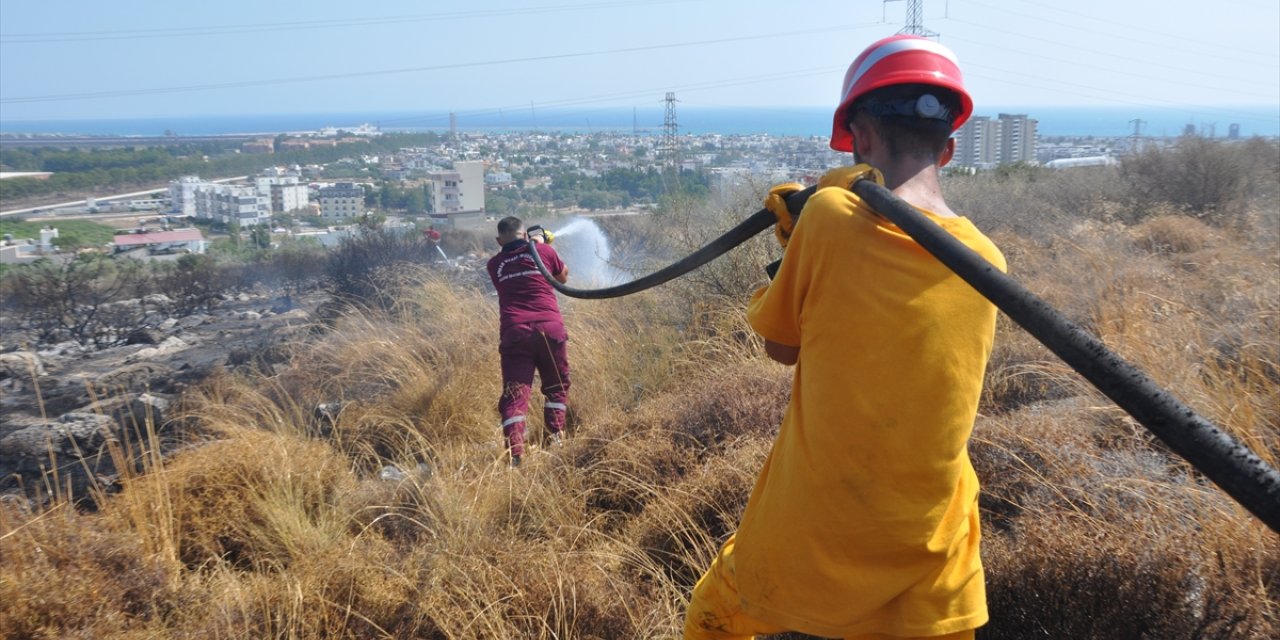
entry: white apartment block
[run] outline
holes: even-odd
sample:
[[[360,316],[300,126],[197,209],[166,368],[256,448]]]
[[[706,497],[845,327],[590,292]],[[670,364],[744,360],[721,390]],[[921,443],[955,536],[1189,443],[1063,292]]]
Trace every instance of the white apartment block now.
[[[307,209],[310,203],[309,187],[304,184],[276,184],[271,186],[270,196],[271,208],[272,212],[289,212]]]
[[[344,182],[319,189],[318,197],[322,216],[326,218],[352,218],[362,216],[364,209],[364,190],[352,182]]]
[[[228,224],[234,221],[243,227],[268,223],[270,218],[270,197],[260,196],[254,187],[206,182],[195,176],[186,176],[170,182],[169,193],[172,203],[172,212]]]
[[[1037,121],[1030,118],[1025,114],[1002,114],[997,115],[1001,133],[1000,158],[1001,163],[1031,162],[1035,160],[1035,145],[1037,134]]]
[[[480,161],[460,161],[454,163],[454,170],[428,172],[431,216],[436,223],[459,229],[478,229],[484,227],[485,186],[484,163]]]
[[[994,120],[988,116],[974,116],[955,132],[956,148],[953,165],[985,169],[1004,164],[1034,161],[1038,122],[1024,114],[1000,114]]]
[[[459,174],[460,191],[459,195],[462,211],[483,211],[485,206],[484,171],[484,161],[463,161],[454,163],[454,168]]]
[[[999,129],[989,116],[973,116],[955,133],[956,149],[952,163],[958,166],[985,168],[993,167],[996,163],[996,144],[999,137]]]
[[[241,228],[270,223],[270,199],[258,195],[253,187],[237,185],[207,184],[196,190],[196,217],[213,220],[225,224],[237,223]]]
[[[461,175],[456,171],[435,171],[428,174],[429,181],[430,211],[437,215],[445,215],[462,211],[461,196]]]
[[[309,203],[309,191],[307,185],[300,183],[297,174],[287,172],[277,167],[265,171],[255,179],[256,188],[258,195],[267,198],[270,203],[270,210],[275,213],[288,212],[306,208]]]
[[[180,215],[191,216],[196,215],[195,191],[202,185],[209,184],[204,182],[197,176],[185,176],[170,182],[168,190],[172,206],[171,211]]]

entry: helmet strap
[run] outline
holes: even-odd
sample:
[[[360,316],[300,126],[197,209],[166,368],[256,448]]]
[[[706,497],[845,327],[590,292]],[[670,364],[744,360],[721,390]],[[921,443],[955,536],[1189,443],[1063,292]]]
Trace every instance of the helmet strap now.
[[[857,108],[877,117],[906,117],[944,121],[949,123],[954,120],[950,110],[939,101],[933,94],[926,93],[914,98],[906,98],[870,100],[857,104]]]

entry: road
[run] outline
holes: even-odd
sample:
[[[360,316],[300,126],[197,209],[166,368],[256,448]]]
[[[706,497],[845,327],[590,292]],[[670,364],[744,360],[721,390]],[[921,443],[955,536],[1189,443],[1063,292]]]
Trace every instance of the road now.
[[[62,216],[56,216],[51,213],[56,209],[85,205],[86,199],[80,199],[67,202],[1,211],[0,216],[17,215],[41,211],[48,211],[49,215],[39,217],[56,217],[60,219],[66,219]],[[107,196],[93,196],[94,201],[102,202],[137,197],[154,193],[164,189],[150,189],[146,190]],[[216,183],[232,182],[247,179],[248,176],[240,176],[209,181]]]

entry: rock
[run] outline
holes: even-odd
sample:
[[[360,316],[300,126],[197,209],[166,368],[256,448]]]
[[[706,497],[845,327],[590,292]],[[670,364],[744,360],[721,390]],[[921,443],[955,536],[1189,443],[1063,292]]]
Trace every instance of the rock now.
[[[39,352],[42,357],[64,356],[75,356],[83,353],[87,350],[81,345],[74,341],[68,341],[55,344]]]
[[[168,331],[173,329],[178,325],[179,321],[174,318],[167,318],[158,325],[159,330]]]
[[[109,473],[114,472],[106,443],[113,435],[114,421],[108,416],[92,413],[74,412],[61,416],[57,421],[47,422],[35,417],[19,418],[4,425],[5,429],[18,427],[0,439],[0,491],[21,487],[38,491],[46,486],[45,475],[50,476],[50,485],[56,477],[58,490],[63,491],[69,482],[72,497],[84,497],[100,472]]]
[[[140,362],[123,366],[101,375],[93,382],[100,395],[108,395],[112,393],[148,391],[171,393],[173,370],[166,365],[153,362]]]
[[[0,379],[11,378],[31,381],[35,378],[46,375],[46,371],[38,354],[30,351],[17,351],[0,355]]]
[[[175,352],[188,348],[189,344],[180,338],[174,336],[170,336],[154,347],[150,347],[142,349],[126,358],[126,362],[140,362],[155,359],[159,357],[169,355]]]
[[[43,411],[48,415],[60,415],[84,406],[92,401],[91,395],[85,377],[73,375],[65,378],[51,380],[47,383],[42,383],[41,388],[43,399]],[[30,408],[37,411],[41,408],[33,403]]]
[[[146,296],[142,299],[143,303],[152,306],[167,308],[172,304],[172,300],[167,295],[161,294],[151,294]]]
[[[254,311],[245,311],[238,314],[238,319],[243,320],[247,320],[251,321],[258,320],[262,318],[262,314],[258,312]]]
[[[130,393],[98,401],[80,410],[82,411],[109,416],[122,428],[131,429],[143,426],[148,423],[159,429],[168,422],[167,412],[173,402],[165,394],[141,393]]]
[[[178,325],[185,329],[193,329],[208,323],[211,319],[208,315],[196,313],[185,317],[178,320]]]
[[[311,315],[306,309],[293,309],[278,314],[277,318],[284,321],[293,322],[309,322]]]
[[[158,329],[147,327],[132,330],[125,338],[125,344],[130,345],[144,344],[149,345],[153,345],[159,343],[164,337],[162,332]]]
[[[50,452],[57,456],[68,455],[77,456],[77,449],[86,455],[94,453],[110,433],[115,423],[108,416],[84,412],[73,412],[61,416],[56,422],[31,424],[18,429],[0,439],[0,458],[9,461],[48,461]]]

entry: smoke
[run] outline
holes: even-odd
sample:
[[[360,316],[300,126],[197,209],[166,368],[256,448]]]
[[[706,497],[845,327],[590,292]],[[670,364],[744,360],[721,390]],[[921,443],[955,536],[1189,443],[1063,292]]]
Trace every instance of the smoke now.
[[[608,240],[597,224],[588,218],[575,218],[558,230],[552,230],[554,236],[553,245],[569,268],[572,286],[583,288],[594,288],[619,284],[630,280],[630,276],[617,268],[611,262],[611,253]]]

